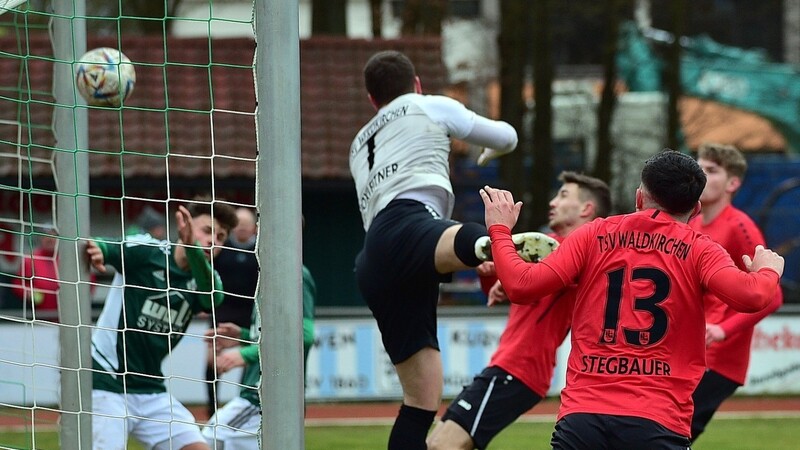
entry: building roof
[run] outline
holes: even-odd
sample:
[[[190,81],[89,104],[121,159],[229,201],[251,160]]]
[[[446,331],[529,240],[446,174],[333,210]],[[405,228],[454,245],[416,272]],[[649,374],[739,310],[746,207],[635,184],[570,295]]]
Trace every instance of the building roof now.
[[[680,119],[687,146],[692,149],[697,149],[700,145],[710,142],[733,145],[745,152],[786,152],[788,144],[785,138],[770,121],[754,113],[729,106],[716,102],[693,97],[683,96],[679,101]]]
[[[159,36],[123,37],[120,49],[135,63],[137,80],[134,90],[122,109],[89,108],[89,174],[94,177],[186,177],[209,176],[212,165],[215,178],[254,177],[256,153],[253,70],[254,42],[249,39],[163,39]],[[361,72],[368,57],[378,50],[394,49],[403,51],[414,61],[427,93],[441,92],[446,82],[446,71],[442,61],[440,40],[436,38],[413,38],[398,40],[357,40],[333,37],[317,37],[300,42],[302,176],[311,179],[349,179],[348,150],[353,137],[374,112],[366,97]],[[52,46],[47,35],[32,34],[20,41],[13,36],[0,38],[0,121],[0,177],[16,176],[21,169],[23,175],[48,176],[55,144],[52,131],[54,102],[51,92],[53,67]],[[87,48],[119,46],[117,39],[96,37],[89,40]],[[35,162],[19,164],[18,152]]]

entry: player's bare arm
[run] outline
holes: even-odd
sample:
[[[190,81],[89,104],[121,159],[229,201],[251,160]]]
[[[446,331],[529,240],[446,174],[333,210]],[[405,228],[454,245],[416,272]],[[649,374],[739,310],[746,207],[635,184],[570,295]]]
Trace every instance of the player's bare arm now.
[[[750,273],[743,272],[734,266],[724,267],[713,274],[708,282],[708,288],[733,309],[739,312],[751,313],[758,312],[769,306],[775,297],[775,292],[779,287],[779,280],[784,270],[784,259],[776,253],[759,245],[752,259],[744,255],[743,260]]]
[[[505,303],[509,301],[509,299],[499,280],[492,286],[487,296],[488,297],[487,304],[490,307],[501,303]]]
[[[86,253],[87,257],[90,265],[101,273],[105,273],[106,269],[104,263],[104,256],[101,249],[99,247],[94,241],[90,240],[87,242]]]
[[[244,360],[239,349],[232,349],[234,350],[229,350],[222,353],[217,356],[216,360],[217,374],[223,374],[237,367],[243,367],[245,364]]]
[[[513,196],[509,191],[492,188],[488,185],[479,191],[485,206],[485,223],[487,228],[497,224],[505,225],[512,230],[517,221],[522,207],[522,202],[515,202]]]
[[[720,325],[716,324],[706,324],[706,345],[707,347],[717,342],[721,342],[726,338],[726,334],[724,330]]]
[[[241,327],[234,323],[230,322],[219,323],[216,328],[206,331],[205,336],[212,336],[216,335],[236,339],[241,339],[242,331]]]
[[[208,345],[214,345],[216,353],[219,353],[225,349],[241,345],[241,327],[231,322],[220,323],[216,328],[208,329],[204,334],[208,339]]]
[[[496,276],[496,272],[494,262],[490,261],[485,261],[475,268],[477,274],[482,277]]]
[[[181,205],[176,212],[176,222],[177,222],[179,238],[180,242],[190,244],[194,242],[193,220],[191,215],[185,207]]]
[[[779,276],[782,276],[785,262],[783,257],[775,252],[760,245],[755,248],[755,253],[752,259],[747,255],[743,255],[742,258],[745,265],[750,272],[756,272],[763,268],[773,269]]]
[[[784,267],[784,258],[773,251],[757,245],[752,260],[747,254],[741,257],[750,274],[746,274],[735,268],[724,268],[716,272],[709,281],[708,287],[724,302],[738,312],[753,313],[758,312],[769,306],[774,299],[776,289],[779,289],[779,280],[782,275]],[[769,269],[764,272],[760,269]],[[771,273],[775,273],[777,277]]]
[[[175,214],[178,231],[178,243],[191,245],[195,242],[192,217],[188,210],[183,206],[181,204]],[[177,246],[175,249],[174,256],[175,260],[179,267],[185,270],[190,266],[186,256],[185,248],[181,246]]]

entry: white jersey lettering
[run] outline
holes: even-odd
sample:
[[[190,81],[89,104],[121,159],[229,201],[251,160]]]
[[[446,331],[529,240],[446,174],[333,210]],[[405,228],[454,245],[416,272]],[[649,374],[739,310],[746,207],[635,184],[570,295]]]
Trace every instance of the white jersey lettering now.
[[[450,135],[461,138],[469,133],[474,122],[475,114],[453,99],[441,96],[431,96],[416,94],[404,94],[379,110],[375,117],[361,129],[352,143],[350,151],[350,167],[356,186],[358,203],[365,229],[369,228],[372,220],[390,201],[408,191],[438,189],[445,193],[442,197],[442,204],[430,205],[448,219],[452,213],[454,198],[449,176]]]

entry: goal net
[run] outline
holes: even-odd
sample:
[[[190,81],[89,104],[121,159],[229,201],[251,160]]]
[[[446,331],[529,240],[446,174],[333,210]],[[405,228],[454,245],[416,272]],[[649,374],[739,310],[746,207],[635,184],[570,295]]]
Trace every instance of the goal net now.
[[[212,215],[226,208],[256,211],[257,115],[254,75],[257,71],[252,2],[161,0],[144,2],[77,0],[0,1],[0,372],[0,448],[68,448],[76,442],[91,443],[86,420],[111,428],[93,431],[114,438],[117,424],[128,438],[147,445],[166,440],[172,449],[184,445],[176,438],[190,428],[201,430],[214,408],[236,399],[248,388],[258,398],[258,386],[249,386],[240,366],[221,368],[207,337],[219,315],[229,322],[235,314],[212,302],[219,295],[253,305],[255,283],[250,293],[232,293],[212,282],[206,288],[198,278],[197,255],[222,250],[243,258],[256,258],[256,246],[213,243],[224,224],[210,221],[211,244],[176,245],[182,222],[175,217],[179,205],[198,204],[209,208]],[[123,75],[124,60],[115,52],[105,61],[91,61],[105,67],[104,80],[85,69],[90,95],[76,87],[76,73],[83,69],[82,53],[99,47],[123,52],[135,72],[135,80]],[[101,410],[83,382],[88,377],[95,387],[120,396],[120,407]],[[108,271],[88,270],[85,249],[89,241],[98,243]],[[135,396],[163,391],[169,392],[156,411],[147,411]],[[189,266],[179,264],[187,279],[174,269],[178,246],[194,256]],[[258,433],[231,423],[217,425],[211,436],[224,432]],[[240,346],[260,344],[257,333],[247,333],[232,342]],[[99,91],[119,82],[118,101]],[[131,423],[148,423],[141,429]]]

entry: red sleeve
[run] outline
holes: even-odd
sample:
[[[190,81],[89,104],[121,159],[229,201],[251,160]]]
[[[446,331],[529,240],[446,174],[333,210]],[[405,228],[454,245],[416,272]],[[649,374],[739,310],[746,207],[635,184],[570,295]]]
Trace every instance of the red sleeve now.
[[[722,267],[708,279],[707,287],[725,303],[732,307],[736,311],[749,313],[758,312],[765,308],[774,300],[780,277],[776,272],[770,269],[763,268],[756,272],[746,273],[733,266]]]
[[[746,270],[741,257],[745,254],[752,258],[757,245],[766,245],[764,238],[754,222],[741,213],[745,217],[736,221],[734,230],[737,230],[727,242],[726,248],[734,261],[742,270]],[[752,328],[765,317],[778,309],[783,303],[783,293],[779,287],[774,297],[766,308],[756,313],[750,314],[735,313],[718,324],[725,332],[726,336],[731,336],[743,330]]]
[[[777,287],[776,293],[772,301],[766,308],[759,312],[752,314],[747,314],[737,313],[722,322],[718,324],[723,330],[726,336],[731,336],[743,330],[750,329],[763,319],[778,309],[783,303],[783,294],[781,289]]]
[[[32,262],[32,258],[29,256],[23,258],[17,276],[12,279],[12,292],[22,300],[26,300],[26,290],[24,286],[26,280],[32,272],[31,268]]]
[[[534,264],[525,262],[517,253],[514,244],[511,239],[511,233],[508,227],[501,225],[492,225],[489,229],[492,246],[492,253],[498,278],[512,303],[525,304],[533,304],[543,297],[559,290],[567,285],[556,272],[545,263]],[[553,258],[559,252],[555,252],[547,258]]]
[[[480,286],[481,284],[481,289],[485,295],[489,295],[488,294],[490,290],[498,279],[496,275],[492,276],[479,276]]]

